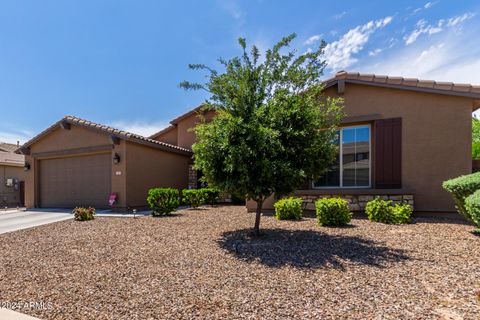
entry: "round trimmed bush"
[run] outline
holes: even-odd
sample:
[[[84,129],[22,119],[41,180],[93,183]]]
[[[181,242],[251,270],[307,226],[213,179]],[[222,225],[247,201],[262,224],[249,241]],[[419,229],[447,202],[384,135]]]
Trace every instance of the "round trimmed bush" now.
[[[169,214],[173,212],[178,208],[180,200],[179,193],[178,189],[168,188],[153,188],[148,191],[147,202],[149,206],[152,211],[152,215],[157,216]]]
[[[303,200],[300,198],[289,197],[291,198],[280,199],[274,204],[275,212],[275,217],[279,220],[300,220],[302,217],[302,206]]]
[[[182,202],[188,205],[192,208],[196,208],[198,207],[204,202],[205,198],[205,194],[204,189],[184,189],[182,192]]]
[[[465,208],[469,215],[470,215],[471,219],[478,228],[480,228],[480,190],[478,190],[469,196],[465,199]]]
[[[79,221],[84,221],[93,220],[96,213],[96,212],[95,208],[89,207],[90,208],[80,207],[75,207],[72,212],[74,215],[74,220]]]
[[[330,226],[334,227],[343,226],[347,225],[351,220],[352,214],[349,209],[347,201],[343,199],[339,198],[324,198],[316,201],[315,204],[316,209],[316,213],[318,220],[319,225],[324,226]]]
[[[465,175],[443,182],[442,186],[446,191],[450,192],[453,198],[457,208],[458,212],[473,222],[473,219],[468,211],[466,210],[465,203],[466,198],[475,192],[480,189],[480,172],[476,172],[476,173]]]

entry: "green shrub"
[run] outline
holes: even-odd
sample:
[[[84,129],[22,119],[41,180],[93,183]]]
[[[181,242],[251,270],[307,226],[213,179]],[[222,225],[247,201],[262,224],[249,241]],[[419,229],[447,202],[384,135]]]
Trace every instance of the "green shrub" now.
[[[475,142],[473,143],[472,144],[472,159],[480,159],[480,142]]]
[[[76,207],[72,212],[74,215],[74,219],[78,221],[82,221],[93,220],[96,213],[96,212],[95,208],[89,207],[90,208],[80,207]]]
[[[277,201],[274,205],[275,211],[275,215],[278,220],[300,220],[302,217],[302,206],[303,200],[300,198],[295,198],[291,197],[289,198],[281,199]]]
[[[412,208],[408,203],[404,203],[393,205],[391,200],[386,201],[377,197],[373,200],[368,202],[365,209],[367,216],[370,221],[379,222],[389,224],[396,224],[409,223],[412,212]]]
[[[184,189],[182,192],[182,203],[184,203],[188,205],[193,208],[196,208],[200,206],[205,200],[205,192],[201,189]]]
[[[412,208],[408,203],[402,202],[404,203],[395,204],[393,207],[393,211],[395,223],[396,224],[410,223],[410,220],[412,212]]]
[[[443,188],[451,193],[457,208],[458,212],[468,219],[473,221],[472,217],[467,211],[465,207],[465,199],[476,191],[480,189],[480,172],[462,176],[443,182]]]
[[[179,204],[179,192],[177,189],[169,188],[153,188],[148,191],[147,202],[154,216],[157,216],[169,214],[173,212],[178,208]]]
[[[218,203],[220,198],[220,191],[214,188],[203,188],[202,190],[204,194],[204,202],[209,205],[214,205]]]
[[[478,190],[469,196],[465,199],[465,208],[471,218],[471,219],[478,228],[480,228],[480,190]]]
[[[318,220],[319,225],[324,226],[332,226],[334,227],[347,225],[351,221],[352,215],[349,209],[348,204],[346,200],[339,198],[324,198],[316,201],[315,204],[316,209],[316,213]]]

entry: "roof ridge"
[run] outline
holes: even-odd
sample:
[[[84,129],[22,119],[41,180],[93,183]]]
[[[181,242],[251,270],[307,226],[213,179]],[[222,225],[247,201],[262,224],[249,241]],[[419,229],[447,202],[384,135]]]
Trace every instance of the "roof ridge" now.
[[[413,78],[394,76],[371,74],[356,72],[348,72],[344,70],[339,71],[332,77],[323,81],[326,84],[336,81],[341,80],[353,81],[361,83],[371,83],[389,85],[402,86],[408,88],[418,88],[426,90],[431,89],[440,92],[448,93],[449,92],[461,94],[471,94],[476,96],[478,93],[478,98],[480,98],[480,85],[475,85],[471,84],[450,82]]]
[[[124,138],[143,141],[162,146],[179,151],[191,153],[192,151],[189,149],[178,146],[161,141],[158,141],[142,135],[119,129],[106,125],[105,125],[75,116],[67,115],[60,120],[55,123],[25,143],[20,149],[27,147],[40,138],[52,130],[57,126],[64,121],[72,124],[94,129],[102,131],[110,134],[117,135]]]

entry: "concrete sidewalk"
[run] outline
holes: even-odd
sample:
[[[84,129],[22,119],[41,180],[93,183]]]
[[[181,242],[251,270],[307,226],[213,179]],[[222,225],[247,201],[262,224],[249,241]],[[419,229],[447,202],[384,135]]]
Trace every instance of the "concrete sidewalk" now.
[[[4,308],[0,308],[0,319],[5,320],[39,320],[39,318],[37,318],[24,314],[8,309]]]
[[[61,210],[57,210],[53,211],[49,210],[33,210],[29,211],[16,211],[5,213],[0,213],[0,234],[11,232],[18,230],[30,228],[38,226],[52,223],[66,220],[73,219],[73,215],[69,211]]]

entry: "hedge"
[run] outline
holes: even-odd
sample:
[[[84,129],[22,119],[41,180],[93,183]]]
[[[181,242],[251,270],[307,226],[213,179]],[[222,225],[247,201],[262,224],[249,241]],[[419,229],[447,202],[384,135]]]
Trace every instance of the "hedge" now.
[[[347,225],[351,221],[352,215],[349,209],[347,201],[343,199],[339,198],[324,198],[316,201],[315,204],[316,209],[316,213],[318,220],[319,225],[324,226],[331,226],[335,227]]]
[[[198,207],[204,202],[205,198],[205,193],[203,189],[184,189],[182,192],[182,203],[186,204],[193,208],[197,208]]]
[[[389,224],[396,224],[409,223],[412,212],[411,206],[407,203],[402,203],[393,205],[391,200],[386,201],[377,197],[373,200],[368,202],[365,209],[367,216],[370,221],[379,222]]]
[[[458,212],[468,219],[473,221],[472,217],[465,207],[465,199],[480,189],[480,172],[462,176],[443,182],[442,186],[446,191],[450,192],[453,198],[457,208]]]
[[[480,228],[480,190],[478,190],[469,196],[465,199],[465,207],[467,212],[471,218],[471,219],[478,228]]]
[[[168,188],[153,188],[148,191],[147,202],[154,216],[164,215],[169,214],[173,212],[178,208],[180,200],[179,193],[178,189]]]
[[[303,200],[300,198],[295,198],[291,197],[289,198],[281,199],[277,201],[274,205],[275,211],[275,217],[279,220],[300,220],[302,217],[302,206]]]
[[[96,213],[96,212],[95,208],[89,207],[90,208],[79,207],[75,207],[72,212],[74,215],[74,220],[81,221],[93,220]]]

